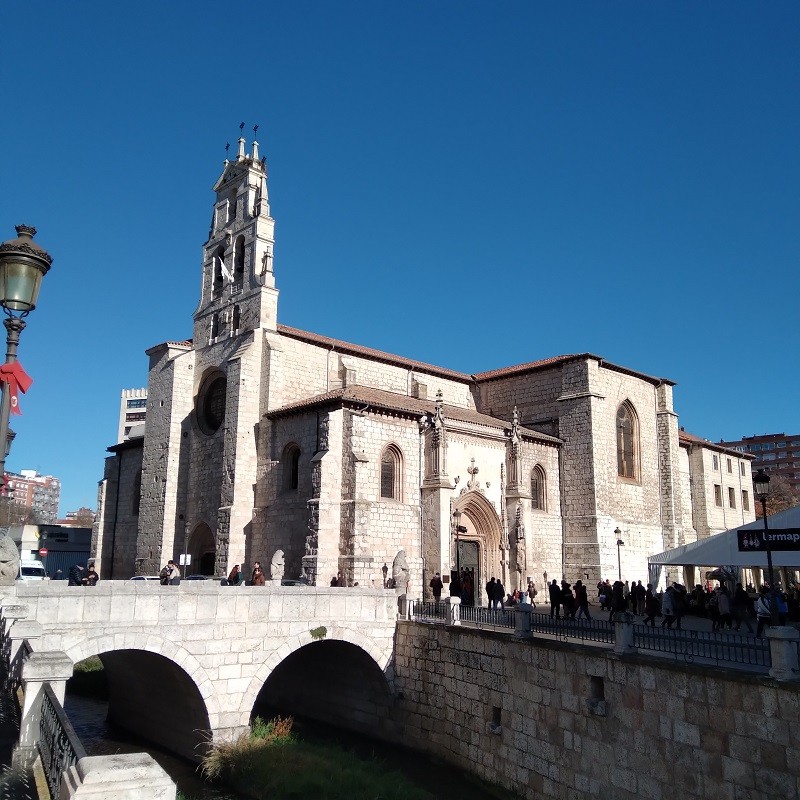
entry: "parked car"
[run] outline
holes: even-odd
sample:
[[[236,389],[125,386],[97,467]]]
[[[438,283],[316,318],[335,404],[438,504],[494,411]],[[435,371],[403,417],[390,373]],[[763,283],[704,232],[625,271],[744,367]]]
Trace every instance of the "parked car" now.
[[[285,578],[281,580],[281,586],[309,586],[309,582],[306,578],[290,579],[285,579]]]
[[[41,561],[35,560],[21,560],[19,570],[18,580],[29,581],[34,581],[43,580],[47,577],[45,569]]]
[[[152,576],[147,576],[137,575],[139,576],[134,576],[129,579],[131,581],[153,581],[160,582],[160,578],[158,575]]]

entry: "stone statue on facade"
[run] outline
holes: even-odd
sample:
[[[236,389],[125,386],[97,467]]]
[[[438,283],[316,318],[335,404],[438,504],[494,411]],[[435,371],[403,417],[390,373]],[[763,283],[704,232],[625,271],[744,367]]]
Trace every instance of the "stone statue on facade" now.
[[[19,552],[17,546],[11,538],[7,535],[0,535],[0,586],[9,586],[13,585],[19,572]]]
[[[272,580],[280,581],[284,575],[284,568],[285,564],[284,557],[284,551],[278,548],[275,552],[272,558],[270,566],[270,576]]]
[[[516,510],[514,543],[513,562],[513,571],[515,574],[515,584],[514,588],[524,589],[524,577],[527,573],[527,563],[525,533],[524,523],[522,519],[522,507],[519,503]]]
[[[410,573],[408,565],[406,551],[402,550],[398,552],[393,561],[392,568],[392,574],[393,586],[398,596],[405,595],[407,591]]]

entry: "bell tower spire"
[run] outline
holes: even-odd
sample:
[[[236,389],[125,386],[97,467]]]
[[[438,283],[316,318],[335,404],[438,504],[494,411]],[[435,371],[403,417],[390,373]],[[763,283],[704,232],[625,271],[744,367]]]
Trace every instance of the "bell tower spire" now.
[[[216,197],[208,241],[204,245],[202,289],[200,303],[194,317],[194,347],[210,346],[222,339],[249,333],[258,329],[275,330],[277,323],[277,305],[278,295],[273,274],[274,221],[270,214],[267,181],[266,159],[259,156],[259,144],[254,138],[249,154],[241,123],[236,159],[229,160],[227,147],[222,173],[213,187]],[[258,130],[257,124],[253,129],[254,137]]]

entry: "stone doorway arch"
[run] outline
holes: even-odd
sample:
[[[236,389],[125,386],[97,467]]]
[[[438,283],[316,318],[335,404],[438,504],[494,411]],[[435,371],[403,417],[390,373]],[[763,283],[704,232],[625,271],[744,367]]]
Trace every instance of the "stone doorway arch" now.
[[[492,503],[478,490],[469,490],[457,498],[453,505],[451,515],[457,512],[461,513],[461,525],[467,528],[467,532],[459,534],[460,553],[468,560],[476,562],[474,580],[474,605],[484,605],[486,600],[484,587],[491,577],[502,578],[502,563],[500,545],[502,533],[502,523]],[[462,559],[456,559],[456,544],[454,535],[451,547],[453,566]]]
[[[187,574],[214,575],[216,548],[213,534],[206,523],[199,523],[189,537],[187,551],[191,556],[191,564],[187,569]]]

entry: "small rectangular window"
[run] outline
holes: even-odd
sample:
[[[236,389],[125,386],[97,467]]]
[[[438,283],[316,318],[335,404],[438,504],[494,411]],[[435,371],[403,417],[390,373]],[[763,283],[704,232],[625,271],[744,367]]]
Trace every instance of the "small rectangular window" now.
[[[727,469],[728,473],[732,473],[732,461],[729,457],[727,460]]]
[[[712,461],[714,471],[719,469],[719,463],[718,456],[716,455],[712,455]]]
[[[735,509],[736,507],[736,501],[735,490],[733,487],[729,487],[728,491],[729,497],[729,504],[730,508]]]
[[[715,505],[718,507],[722,507],[723,503],[722,502],[722,487],[717,484],[714,485]]]
[[[742,506],[743,510],[747,511],[751,510],[750,509],[749,495],[747,490],[742,490]]]
[[[745,476],[746,472],[745,468],[745,464],[742,462],[740,462],[740,474],[743,476]]]

